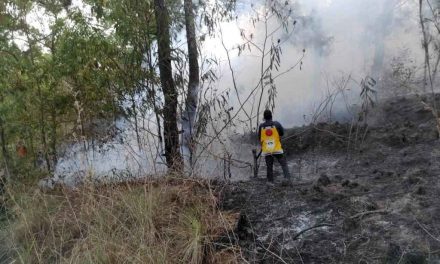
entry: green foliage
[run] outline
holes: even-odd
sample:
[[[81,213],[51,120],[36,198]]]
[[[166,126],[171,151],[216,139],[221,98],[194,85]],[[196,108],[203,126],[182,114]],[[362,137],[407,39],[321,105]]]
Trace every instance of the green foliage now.
[[[57,142],[64,139],[81,126],[97,119],[112,118],[121,112],[120,106],[126,95],[132,95],[142,89],[146,79],[154,80],[155,70],[142,67],[145,55],[150,49],[155,35],[151,3],[147,1],[89,1],[98,17],[91,16],[85,10],[72,6],[71,1],[61,0],[44,0],[40,1],[12,0],[0,3],[0,118],[5,138],[1,143],[7,149],[3,154],[5,160],[9,156],[17,160],[14,148],[18,142],[23,142],[30,154],[24,159],[31,161],[37,159],[37,153],[42,152],[48,167],[52,167],[56,157]],[[40,25],[34,14],[41,16],[45,22]],[[16,164],[15,160],[8,165]]]
[[[84,7],[78,7],[70,0],[0,0],[0,168],[10,172],[13,180],[7,183],[13,186],[21,186],[22,190],[10,190],[7,196],[14,218],[9,230],[13,235],[13,247],[18,256],[18,260],[24,263],[97,263],[146,262],[157,263],[201,263],[208,253],[206,245],[226,229],[223,216],[219,213],[209,193],[195,184],[182,183],[177,186],[154,187],[138,186],[125,190],[108,188],[102,192],[87,189],[80,193],[43,194],[27,186],[35,186],[39,179],[52,171],[57,159],[57,150],[59,143],[71,140],[87,140],[87,125],[99,119],[112,120],[123,114],[155,112],[158,125],[157,134],[161,136],[163,115],[164,95],[159,82],[156,48],[157,37],[153,1],[123,0],[85,0],[79,1]],[[175,39],[183,28],[184,15],[181,1],[169,1],[171,34]],[[185,51],[173,49],[173,62],[184,68]],[[132,109],[124,112],[128,98],[133,100],[140,93],[145,101],[141,107],[133,103]],[[185,70],[181,70],[179,80],[180,86],[179,95],[184,94]],[[204,16],[206,20],[210,11],[206,8]]]

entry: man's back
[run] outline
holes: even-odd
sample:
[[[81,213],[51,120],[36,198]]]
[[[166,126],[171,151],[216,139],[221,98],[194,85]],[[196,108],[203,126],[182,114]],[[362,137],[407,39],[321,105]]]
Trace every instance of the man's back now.
[[[261,145],[262,149],[262,155],[265,156],[267,155],[282,154],[284,153],[283,149],[281,145],[281,137],[284,133],[284,130],[280,123],[275,121],[269,120],[264,120],[266,121],[259,126],[259,141]]]
[[[261,138],[261,133],[262,129],[267,127],[274,126],[275,126],[277,130],[280,137],[284,136],[284,129],[280,123],[276,121],[269,120],[265,120],[265,122],[259,125],[258,134],[258,139],[260,142]]]

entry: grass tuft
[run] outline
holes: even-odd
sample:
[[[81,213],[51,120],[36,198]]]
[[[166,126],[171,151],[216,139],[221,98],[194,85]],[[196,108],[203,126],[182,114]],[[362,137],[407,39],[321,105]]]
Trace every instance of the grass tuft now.
[[[147,182],[94,187],[84,186],[77,190],[60,190],[54,193],[44,193],[37,190],[24,192],[10,191],[8,201],[12,217],[7,228],[8,234],[11,238],[9,247],[14,253],[15,259],[22,263],[238,263],[240,258],[237,249],[232,247],[216,250],[213,245],[220,236],[231,232],[236,220],[235,214],[220,211],[217,207],[212,191],[206,183],[181,179],[179,180],[159,180]]]

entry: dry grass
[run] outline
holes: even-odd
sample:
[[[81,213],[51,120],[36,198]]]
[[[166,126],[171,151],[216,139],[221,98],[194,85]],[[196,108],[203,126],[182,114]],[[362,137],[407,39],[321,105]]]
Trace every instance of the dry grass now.
[[[213,243],[218,237],[231,231],[236,220],[236,215],[218,210],[215,197],[206,183],[187,180],[163,180],[142,183],[106,186],[97,188],[93,187],[85,187],[75,191],[60,191],[48,194],[36,190],[30,193],[11,194],[10,200],[14,218],[8,228],[11,238],[11,246],[18,261],[22,263],[227,263],[240,263],[238,248],[230,247],[222,250],[214,249]]]

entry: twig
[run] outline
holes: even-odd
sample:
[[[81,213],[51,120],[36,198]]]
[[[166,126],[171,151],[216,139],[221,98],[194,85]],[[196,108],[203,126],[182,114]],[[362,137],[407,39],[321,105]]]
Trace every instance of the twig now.
[[[415,217],[414,219],[416,222],[422,229],[424,231],[432,238],[436,241],[439,242],[440,242],[440,238],[435,237],[435,236],[428,231]]]
[[[300,236],[306,232],[317,228],[323,227],[327,227],[336,226],[333,224],[328,224],[324,223],[322,224],[318,224],[314,226],[307,228],[301,231],[292,238],[292,240],[295,240]]]
[[[224,42],[223,33],[221,27],[219,27],[220,32],[221,40],[222,45],[226,53],[228,64],[231,74],[234,89],[236,93],[237,98],[240,105],[242,105],[241,99],[240,96],[236,82],[236,78],[234,69],[233,69],[230,57],[229,51],[226,46]],[[249,115],[246,110],[243,109],[243,111],[248,118],[251,119]]]
[[[280,256],[273,252],[268,248],[264,247],[263,243],[262,245],[261,243],[261,247],[273,256],[280,260],[282,263],[286,264],[288,263],[284,261]],[[272,240],[271,243],[272,245]]]
[[[304,264],[304,262],[300,252],[299,251],[296,245],[295,244],[295,248],[299,257],[300,257],[301,263]]]
[[[366,215],[375,214],[385,214],[389,213],[389,211],[382,209],[384,210],[380,210],[368,211],[362,212],[354,215],[349,218],[352,219],[353,219],[362,217]]]

